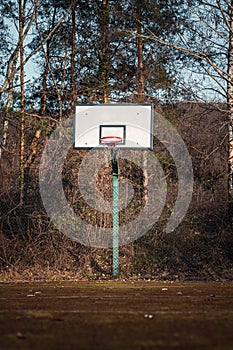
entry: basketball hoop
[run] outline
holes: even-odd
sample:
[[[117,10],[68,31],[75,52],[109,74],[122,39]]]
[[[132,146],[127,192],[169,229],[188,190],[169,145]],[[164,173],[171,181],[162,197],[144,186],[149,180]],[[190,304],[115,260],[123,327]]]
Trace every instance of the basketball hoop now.
[[[100,139],[100,143],[106,145],[110,148],[113,148],[118,144],[122,143],[122,138],[118,136],[105,136]]]
[[[119,174],[118,161],[118,156],[123,150],[132,149],[149,149],[153,150],[153,122],[154,116],[153,111],[154,109],[152,104],[104,104],[94,105],[78,104],[75,106],[74,127],[74,149],[90,149],[94,148],[99,149],[104,153],[104,160],[110,162],[112,166],[112,247],[113,251],[112,258],[112,273],[114,277],[118,276],[119,270],[119,228],[120,224],[119,207],[119,193],[118,178]],[[123,166],[123,161],[120,165]],[[119,121],[119,114],[121,117]]]

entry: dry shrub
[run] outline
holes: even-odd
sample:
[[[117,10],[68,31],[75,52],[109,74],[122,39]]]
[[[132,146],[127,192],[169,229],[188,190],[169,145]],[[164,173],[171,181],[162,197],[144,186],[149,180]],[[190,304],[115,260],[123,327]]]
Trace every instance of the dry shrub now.
[[[192,159],[194,174],[194,188],[193,197],[187,215],[176,231],[170,234],[164,234],[167,220],[175,203],[178,191],[177,173],[173,161],[163,145],[155,140],[155,150],[169,184],[166,204],[160,219],[148,233],[130,245],[120,248],[119,257],[121,276],[128,277],[142,277],[162,279],[207,279],[232,278],[233,251],[231,221],[228,215],[229,208],[227,178],[228,174],[227,117],[223,107],[219,105],[213,106],[193,103],[159,108],[180,132],[187,146]],[[12,118],[9,126],[8,151],[3,152],[1,163],[1,188],[0,201],[1,209],[0,242],[0,271],[3,279],[12,279],[107,278],[111,277],[112,250],[84,247],[58,232],[51,224],[43,208],[38,187],[38,168],[42,151],[47,137],[47,130],[43,131],[38,142],[37,154],[31,158],[30,144],[39,125],[30,121],[27,129],[26,146],[28,164],[25,172],[26,186],[24,207],[19,207],[18,168],[19,124],[18,118]],[[69,202],[80,215],[101,227],[112,227],[112,216],[97,212],[86,205],[79,191],[77,181],[79,168],[86,151],[77,152],[69,150],[63,172],[64,191]],[[121,175],[133,184],[135,192],[135,201],[139,203],[143,198],[143,175],[139,168],[129,162],[120,165],[125,169]],[[100,170],[96,182],[103,198],[111,200],[110,166],[107,162]],[[121,213],[121,223],[126,222],[131,218],[127,210]]]

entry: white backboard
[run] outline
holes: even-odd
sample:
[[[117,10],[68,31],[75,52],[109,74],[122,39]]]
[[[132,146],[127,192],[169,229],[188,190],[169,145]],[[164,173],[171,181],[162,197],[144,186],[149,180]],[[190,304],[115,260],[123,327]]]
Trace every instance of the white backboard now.
[[[122,142],[115,147],[120,148],[128,148],[153,149],[153,104],[108,104],[88,105],[88,104],[75,105],[74,130],[74,149],[85,149],[105,147],[100,142],[101,137],[110,136],[119,136],[122,138]]]

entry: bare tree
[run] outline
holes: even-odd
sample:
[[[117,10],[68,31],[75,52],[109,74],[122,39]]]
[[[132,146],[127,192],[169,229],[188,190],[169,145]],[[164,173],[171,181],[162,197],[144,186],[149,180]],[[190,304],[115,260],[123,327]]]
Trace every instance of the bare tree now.
[[[195,75],[195,80],[199,80],[198,88],[202,88],[201,93],[204,89],[208,94],[198,94],[198,89],[194,89],[195,98],[209,102],[217,94],[218,101],[225,101],[227,106],[229,118],[229,195],[231,200],[233,189],[233,131],[232,127],[233,123],[233,1],[224,0],[196,1],[189,1],[187,12],[187,21],[183,23],[184,29],[183,35],[179,34],[171,40],[171,37],[166,40],[162,39],[147,27],[145,29],[147,33],[145,37],[170,48],[172,50],[176,50],[190,58],[189,63],[185,60],[186,76],[189,71]],[[207,79],[208,83],[203,82],[203,78]]]
[[[25,187],[25,168],[28,163],[26,159],[25,140],[25,79],[25,64],[40,50],[44,51],[44,47],[49,41],[49,40],[56,30],[59,27],[70,12],[73,5],[73,1],[71,4],[62,16],[49,31],[33,49],[29,50],[27,45],[24,43],[29,41],[28,36],[32,27],[36,25],[37,10],[40,4],[41,0],[34,1],[32,0],[17,0],[17,8],[14,8],[14,17],[18,20],[14,22],[16,27],[16,32],[18,35],[16,46],[12,48],[12,52],[8,59],[5,74],[5,76],[0,89],[0,95],[4,94],[7,96],[6,101],[6,107],[5,118],[3,126],[3,131],[1,143],[1,151],[6,148],[7,142],[8,127],[10,119],[9,112],[12,102],[12,98],[14,91],[20,91],[20,106],[19,110],[20,114],[20,136],[19,159],[19,177],[20,199],[20,205],[22,206],[24,201]],[[19,85],[16,85],[16,75],[19,71]],[[62,115],[62,106],[60,109],[60,120]],[[36,130],[36,140],[38,135],[38,130]],[[47,66],[47,72],[49,69],[49,62]],[[60,96],[58,88],[58,101]]]

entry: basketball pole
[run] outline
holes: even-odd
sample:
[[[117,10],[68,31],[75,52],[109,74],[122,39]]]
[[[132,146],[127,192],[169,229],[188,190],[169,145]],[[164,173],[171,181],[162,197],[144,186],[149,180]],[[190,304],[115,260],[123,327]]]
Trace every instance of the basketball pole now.
[[[112,208],[113,232],[112,239],[113,251],[112,272],[113,277],[117,277],[119,272],[119,265],[118,261],[119,253],[119,217],[118,200],[119,196],[118,181],[118,165],[117,154],[117,150],[114,146],[114,148],[112,148],[112,170],[113,182],[112,193],[113,191],[112,198]]]

